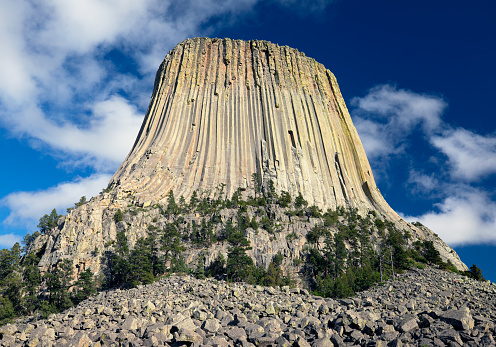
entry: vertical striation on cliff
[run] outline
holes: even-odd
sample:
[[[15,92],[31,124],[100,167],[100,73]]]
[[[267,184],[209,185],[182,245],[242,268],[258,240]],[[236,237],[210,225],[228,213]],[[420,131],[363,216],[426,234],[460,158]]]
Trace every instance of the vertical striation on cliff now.
[[[257,172],[265,188],[272,179],[277,190],[285,190],[295,197],[300,191],[308,202],[324,208],[343,206],[377,210],[385,215],[398,217],[385,201],[376,186],[369,163],[340,91],[334,75],[322,65],[295,49],[263,41],[247,41],[224,39],[197,38],[185,40],[168,53],[157,72],[152,99],[142,126],[131,152],[114,175],[110,183],[122,192],[131,193],[139,203],[162,202],[172,188],[177,196],[189,197],[194,190],[213,192],[223,182],[229,197],[238,187],[246,188],[251,186],[251,175]]]
[[[444,260],[450,260],[459,270],[468,270],[455,252],[427,228],[408,224],[389,207],[376,186],[368,160],[333,74],[322,65],[295,49],[262,41],[245,41],[225,39],[196,38],[183,41],[167,54],[157,73],[152,97],[146,116],[132,149],[111,180],[108,188],[85,204],[74,209],[59,221],[58,227],[37,238],[30,249],[41,257],[39,267],[43,273],[52,269],[63,259],[71,259],[77,274],[89,268],[96,274],[109,269],[118,232],[125,232],[131,246],[154,230],[163,230],[171,220],[163,212],[171,189],[176,197],[183,195],[187,202],[195,190],[203,197],[215,196],[218,187],[223,185],[229,199],[238,188],[253,190],[252,174],[256,173],[261,180],[263,189],[268,189],[271,180],[277,192],[287,191],[294,199],[300,192],[310,205],[333,209],[339,206],[355,208],[363,215],[375,210],[379,219],[393,222],[399,229],[408,231],[411,243],[419,239],[432,240]],[[250,253],[257,265],[267,266],[276,254],[284,254],[286,268],[298,270],[291,260],[304,257],[308,231],[322,221],[317,218],[292,219],[278,206],[267,206],[271,218],[280,225],[276,234],[263,230],[247,229],[246,234],[253,248]],[[205,249],[206,265],[212,263],[218,252],[227,255],[227,242],[220,242]],[[186,236],[192,224],[200,225],[203,218],[193,210],[183,218]],[[187,263],[192,263],[203,250],[190,246],[184,255]],[[222,222],[217,231],[221,230],[223,223],[236,218],[234,210],[228,209],[217,216]],[[256,219],[255,207],[246,211],[248,220]],[[121,208],[124,213],[124,221],[114,217]]]

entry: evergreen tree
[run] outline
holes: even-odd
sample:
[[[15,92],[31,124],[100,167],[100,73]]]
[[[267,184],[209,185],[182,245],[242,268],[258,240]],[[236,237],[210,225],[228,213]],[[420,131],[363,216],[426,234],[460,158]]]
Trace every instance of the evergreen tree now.
[[[439,251],[434,247],[433,241],[429,241],[425,240],[423,242],[423,255],[426,261],[431,264],[440,265],[442,261]]]
[[[88,268],[81,273],[77,282],[76,283],[76,288],[77,286],[75,297],[75,302],[78,303],[86,299],[92,295],[96,293],[96,287],[93,278],[94,277],[92,271]]]
[[[19,270],[19,266],[21,250],[19,243],[16,243],[10,250],[6,249],[0,249],[0,283],[8,276],[14,272]]]
[[[139,238],[136,243],[134,248],[131,252],[129,258],[130,282],[131,287],[135,287],[139,284],[149,284],[153,282],[154,278],[153,272],[152,255],[150,251],[150,248],[148,243],[149,239]]]
[[[271,178],[268,182],[268,188],[266,196],[268,200],[271,203],[275,203],[273,202],[278,201],[278,197],[276,191],[275,185],[273,180]]]
[[[124,230],[119,231],[116,236],[115,252],[113,256],[112,272],[113,282],[115,284],[121,284],[129,282],[130,276],[129,253],[129,249],[127,237]]]
[[[283,260],[283,256],[278,252],[273,258],[267,270],[266,275],[262,284],[266,286],[278,286],[282,284],[283,278],[283,272],[281,266]]]
[[[39,228],[41,234],[43,234],[55,227],[57,226],[58,219],[62,216],[58,215],[56,209],[53,209],[50,214],[50,215],[45,214],[44,216],[40,218],[39,223],[37,227]]]
[[[75,203],[75,207],[78,207],[84,205],[87,201],[86,196],[82,196],[79,201],[80,202]]]
[[[292,198],[291,200],[291,195],[286,191],[282,191],[277,201],[279,205],[283,208],[287,208],[291,204]]]
[[[210,277],[216,277],[224,275],[226,262],[224,257],[222,253],[218,252],[217,256],[213,263],[209,266],[207,270],[206,275]]]
[[[299,208],[301,207],[305,207],[309,204],[308,203],[304,198],[300,192],[298,196],[295,199],[295,207]]]
[[[41,282],[41,275],[37,266],[39,259],[34,253],[29,253],[25,258],[23,262],[24,268],[22,278],[23,276],[23,286],[26,294],[22,297],[22,301],[23,313],[31,314],[35,311],[38,306],[38,288]]]
[[[231,198],[231,207],[234,208],[238,208],[242,201],[241,190],[239,187],[233,194]]]
[[[177,229],[174,225],[169,223],[164,230],[161,239],[161,249],[164,254],[163,257],[165,264],[169,263],[169,268],[171,271],[175,269],[183,268],[183,260],[181,254],[186,248],[182,245],[180,235]]]
[[[148,250],[152,266],[152,272],[155,277],[160,274],[163,274],[165,271],[165,263],[163,258],[159,254],[160,248],[161,246],[159,241],[157,238],[157,232],[151,232],[147,238],[147,244],[150,250]]]
[[[20,242],[24,245],[21,250],[22,253],[26,253],[29,248],[31,245],[36,239],[36,238],[41,234],[37,231],[32,234],[32,235],[29,233],[26,234],[22,242]]]
[[[14,318],[15,314],[14,308],[11,301],[7,298],[0,295],[0,326],[1,326],[9,322]]]
[[[113,218],[115,223],[117,223],[123,221],[123,215],[121,209],[118,209],[115,213]]]
[[[251,249],[250,243],[244,236],[241,232],[236,232],[229,237],[228,242],[230,243],[230,247],[228,249],[228,256],[226,268],[228,279],[234,281],[247,281],[251,275],[253,266],[253,262],[252,258],[247,255],[246,251]]]
[[[198,279],[204,279],[206,278],[205,271],[205,254],[201,253],[198,258],[197,261],[196,267],[194,272],[194,276]]]
[[[171,189],[167,195],[167,205],[166,214],[169,216],[178,214],[180,212],[179,209],[178,205],[176,204],[173,189],[172,191]]]
[[[65,310],[73,305],[71,299],[69,289],[72,287],[71,282],[73,273],[72,262],[68,259],[63,259],[65,260],[57,262],[55,270],[47,274],[43,277],[46,283],[49,294],[49,304],[56,308],[59,311]]]
[[[347,253],[343,235],[340,231],[334,237],[334,248],[333,246],[334,254],[334,259],[333,263],[334,263],[333,275],[335,279],[342,275],[344,271],[345,264],[347,257]]]
[[[482,273],[481,269],[476,266],[474,263],[470,268],[470,277],[471,277],[479,281],[486,281],[482,274]]]
[[[198,194],[197,190],[194,190],[190,198],[189,204],[189,208],[192,212],[193,211],[196,209],[198,202]]]
[[[251,178],[253,185],[254,191],[254,195],[255,201],[260,194],[262,185],[261,179],[257,173],[253,173],[251,176]]]
[[[393,275],[394,277],[394,271],[398,272],[408,268],[407,255],[404,249],[405,237],[397,230],[393,227],[389,225],[389,234],[386,243],[388,245],[390,252],[390,263]]]

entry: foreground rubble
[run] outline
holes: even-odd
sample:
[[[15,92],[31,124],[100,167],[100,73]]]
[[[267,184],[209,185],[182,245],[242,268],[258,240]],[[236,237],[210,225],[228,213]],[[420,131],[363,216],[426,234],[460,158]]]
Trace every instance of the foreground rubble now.
[[[180,346],[184,345],[235,346],[390,346],[485,346],[494,345],[496,334],[496,285],[467,279],[460,275],[429,268],[407,272],[381,286],[375,287],[352,298],[340,300],[328,299],[310,295],[307,290],[253,286],[242,283],[229,283],[212,279],[200,280],[187,276],[173,276],[152,284],[129,290],[114,290],[101,293],[64,312],[39,321],[26,320],[0,327],[0,346]]]

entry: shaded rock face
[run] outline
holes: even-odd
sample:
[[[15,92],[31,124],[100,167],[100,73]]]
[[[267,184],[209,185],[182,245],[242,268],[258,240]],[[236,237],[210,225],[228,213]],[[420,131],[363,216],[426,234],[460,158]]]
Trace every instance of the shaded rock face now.
[[[333,74],[322,65],[293,48],[283,47],[264,41],[234,41],[227,39],[195,38],[180,43],[166,56],[157,73],[151,102],[142,126],[132,150],[110,181],[108,189],[62,218],[57,228],[38,238],[30,248],[41,256],[39,266],[42,273],[50,270],[62,259],[68,258],[73,261],[76,276],[89,267],[95,274],[105,269],[105,257],[114,250],[112,244],[118,231],[125,229],[131,248],[139,237],[147,236],[150,227],[163,227],[166,220],[158,206],[166,204],[168,191],[173,190],[177,198],[182,195],[188,200],[195,190],[213,196],[220,184],[225,184],[224,191],[229,198],[238,187],[246,188],[245,194],[252,194],[251,176],[255,172],[261,179],[262,189],[268,189],[269,181],[273,182],[277,192],[286,191],[294,198],[301,192],[310,205],[314,204],[323,209],[343,206],[357,208],[363,216],[370,210],[376,211],[380,218],[389,220],[412,235],[412,240],[423,239],[432,240],[444,260],[450,260],[459,270],[468,270],[455,252],[427,228],[410,225],[403,220],[389,207],[376,186],[370,166]],[[249,252],[258,266],[267,266],[274,255],[283,253],[287,265],[300,256],[305,246],[307,232],[320,220],[289,221],[282,211],[275,208],[270,213],[286,226],[277,236],[251,231],[247,235],[253,249]],[[212,262],[219,251],[227,255],[226,243],[214,245],[207,250],[206,266]],[[118,209],[128,210],[124,221],[116,223],[113,217]],[[185,256],[188,263],[195,261],[198,251],[191,248]],[[194,215],[185,217],[189,223],[194,219]],[[297,239],[287,239],[293,233]]]
[[[295,49],[281,46],[264,41],[247,41],[224,39],[195,38],[187,40],[179,44],[166,56],[157,73],[152,99],[145,120],[132,150],[109,183],[124,194],[131,194],[139,203],[163,202],[169,190],[188,199],[194,190],[214,192],[216,187],[223,183],[229,196],[239,187],[252,187],[251,175],[257,172],[265,188],[272,179],[277,190],[284,190],[296,197],[300,191],[309,203],[325,209],[346,206],[375,210],[392,217],[399,219],[382,197],[376,186],[370,166],[356,130],[353,125],[334,75],[322,65]]]

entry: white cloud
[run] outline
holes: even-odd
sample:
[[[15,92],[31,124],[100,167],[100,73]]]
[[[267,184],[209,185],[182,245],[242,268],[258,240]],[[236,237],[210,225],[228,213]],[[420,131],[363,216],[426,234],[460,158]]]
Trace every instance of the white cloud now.
[[[107,167],[106,171],[113,171],[123,160],[130,149],[142,122],[143,115],[138,113],[135,107],[122,97],[114,96],[109,99],[94,103],[91,107],[91,111],[88,122],[85,126],[67,122],[62,124],[58,124],[46,118],[39,109],[33,109],[26,111],[21,123],[14,124],[20,130],[41,141],[52,148],[61,152],[71,153],[71,161],[81,160],[87,164],[100,169]]]
[[[379,85],[369,90],[368,94],[363,97],[356,97],[351,100],[351,105],[355,107],[353,113],[355,125],[359,133],[368,156],[373,159],[403,152],[406,139],[419,125],[427,134],[437,130],[442,126],[441,115],[447,105],[443,100],[435,96],[425,94],[421,94],[387,85]]]
[[[76,202],[78,202],[81,196],[87,196],[88,200],[92,196],[96,195],[107,186],[110,176],[105,174],[97,174],[87,178],[77,179],[72,182],[61,183],[54,187],[42,191],[26,192],[15,192],[8,195],[0,200],[0,204],[9,208],[10,212],[9,216],[2,222],[11,225],[22,225],[26,227],[35,227],[40,217],[49,213],[55,207],[59,213],[64,212],[67,207],[71,207]]]
[[[97,172],[94,176],[60,184],[44,191],[12,193],[0,200],[11,211],[5,223],[29,225],[53,208],[64,208],[79,200],[79,196],[95,194],[107,184],[109,172],[113,171],[129,151],[138,132],[150,96],[155,71],[166,54],[174,45],[188,37],[201,36],[215,28],[232,24],[238,18],[249,12],[261,0],[190,0],[180,1],[164,0],[89,0],[74,2],[63,0],[2,0],[0,6],[0,41],[3,45],[0,60],[0,123],[10,134],[26,141],[35,148],[49,153],[62,162],[62,166],[70,169],[82,165],[89,166]],[[274,0],[274,3],[298,10],[296,5],[310,8],[307,1]],[[322,8],[333,1],[319,0],[316,6]],[[113,54],[118,51],[117,59]]]
[[[12,233],[10,233],[8,234],[0,235],[0,249],[3,248],[10,248],[17,242],[21,243],[22,239],[19,235],[16,235]]]
[[[496,136],[482,136],[461,128],[445,131],[441,136],[432,136],[431,143],[446,155],[452,168],[451,174],[453,177],[462,179],[468,181],[474,181],[490,174],[496,173]]]
[[[432,172],[430,175],[412,169],[409,173],[408,183],[415,185],[415,192],[429,193],[439,187],[439,181]]]
[[[211,19],[248,10],[257,0],[242,0],[208,1],[192,0],[182,4],[170,1],[148,0],[141,1],[121,0],[91,0],[75,3],[59,0],[47,0],[39,2],[4,0],[0,13],[0,41],[5,45],[0,58],[0,124],[17,135],[36,140],[49,146],[59,158],[78,157],[70,163],[84,163],[98,169],[102,163],[112,162],[112,171],[129,150],[139,128],[137,105],[143,111],[143,95],[150,93],[153,82],[153,75],[167,51],[180,41],[203,30],[202,25]],[[140,72],[145,74],[146,84],[126,71],[119,72],[119,59],[113,61],[105,55],[114,50],[126,56],[127,64],[136,64]]]
[[[496,204],[486,192],[477,189],[460,186],[451,186],[453,190],[449,196],[440,203],[436,205],[438,211],[431,211],[419,216],[404,217],[408,221],[419,221],[426,226],[434,231],[446,242],[451,246],[455,246],[473,244],[496,244]]]
[[[356,126],[373,167],[381,168],[381,164],[393,155],[408,154],[403,159],[409,174],[408,183],[414,186],[413,192],[427,194],[428,198],[441,201],[434,205],[436,209],[414,217],[404,217],[408,220],[418,221],[430,228],[452,246],[468,244],[496,244],[496,203],[493,197],[481,188],[468,185],[464,182],[474,182],[485,176],[496,173],[496,136],[483,136],[461,128],[453,129],[442,121],[441,116],[447,106],[443,100],[437,97],[399,89],[386,84],[371,89],[365,97],[352,99],[352,105],[356,107],[353,113]],[[417,154],[418,150],[409,152],[412,135],[417,131],[430,153]]]

